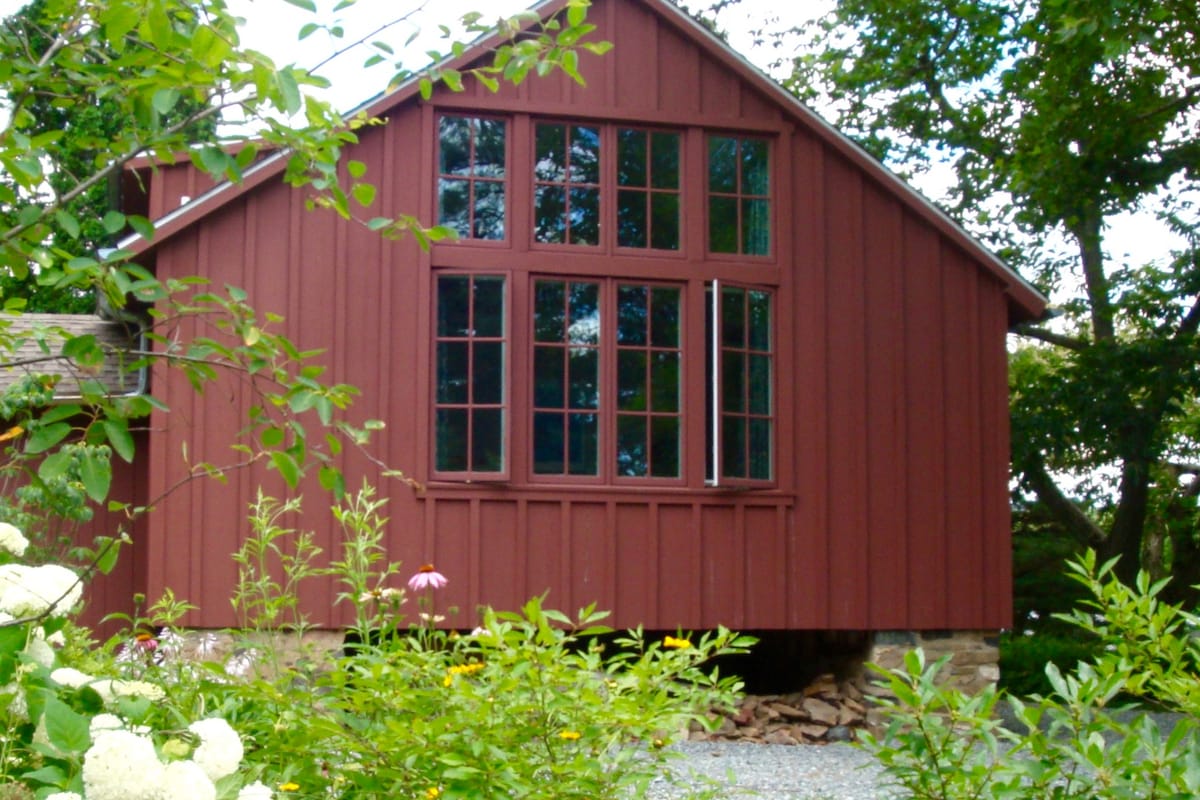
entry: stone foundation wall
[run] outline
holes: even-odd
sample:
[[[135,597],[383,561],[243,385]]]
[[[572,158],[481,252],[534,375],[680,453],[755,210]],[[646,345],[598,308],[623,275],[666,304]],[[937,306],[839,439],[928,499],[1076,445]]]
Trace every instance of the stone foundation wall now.
[[[999,661],[998,631],[952,631],[896,632],[877,632],[867,661],[886,669],[903,667],[904,654],[918,646],[924,650],[927,665],[947,655],[952,658],[942,673],[942,678],[965,693],[974,694],[996,683],[1000,678]],[[868,674],[868,681],[875,679]]]

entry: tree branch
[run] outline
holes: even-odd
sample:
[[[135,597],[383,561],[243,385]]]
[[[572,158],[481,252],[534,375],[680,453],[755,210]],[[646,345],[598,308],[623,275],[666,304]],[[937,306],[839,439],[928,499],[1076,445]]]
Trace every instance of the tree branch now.
[[[1024,465],[1022,475],[1025,481],[1052,513],[1064,526],[1068,532],[1084,545],[1097,548],[1107,539],[1107,534],[1073,501],[1065,495],[1046,469],[1041,454],[1031,457],[1031,462]]]
[[[1017,335],[1024,336],[1078,352],[1086,350],[1092,344],[1087,340],[1056,333],[1031,323],[1024,323],[1017,326],[1014,331]]]

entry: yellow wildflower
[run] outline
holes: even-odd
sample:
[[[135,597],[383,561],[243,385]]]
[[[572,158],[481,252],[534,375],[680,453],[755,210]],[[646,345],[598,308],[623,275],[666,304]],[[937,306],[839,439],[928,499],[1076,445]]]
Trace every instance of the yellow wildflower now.
[[[17,438],[24,433],[24,429],[20,426],[14,426],[7,430],[4,434],[0,434],[0,442],[1,442]]]
[[[686,649],[692,646],[690,640],[683,638],[678,638],[668,635],[663,639],[663,645],[665,648],[678,649]]]
[[[569,730],[565,730],[558,733],[559,738],[569,741],[573,741],[578,740],[582,735],[578,732]]]
[[[290,781],[284,783],[279,785],[279,790],[286,792],[292,792],[296,791],[301,787],[297,783]]]
[[[441,790],[437,787],[430,787],[425,790],[425,797],[429,800],[434,800],[441,795]]]

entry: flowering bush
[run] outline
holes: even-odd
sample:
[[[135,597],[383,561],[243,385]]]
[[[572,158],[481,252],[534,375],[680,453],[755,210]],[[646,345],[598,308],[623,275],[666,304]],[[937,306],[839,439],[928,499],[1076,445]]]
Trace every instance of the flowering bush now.
[[[82,585],[73,571],[56,565],[29,566],[11,562],[0,566],[0,708],[0,784],[20,783],[53,800],[214,800],[219,796],[247,800],[267,800],[272,793],[259,782],[242,787],[242,740],[224,719],[212,716],[187,723],[196,693],[182,690],[183,704],[172,703],[165,686],[182,689],[179,678],[187,671],[149,670],[82,647],[68,647],[69,621],[65,618],[79,600]],[[23,533],[0,524],[0,544],[10,557],[23,552]],[[73,653],[87,653],[88,672],[64,661]]]
[[[345,589],[339,599],[355,608],[354,645],[323,667],[309,661],[243,682],[212,681],[206,690],[206,705],[223,708],[246,737],[246,761],[281,779],[298,796],[434,798],[620,798],[666,774],[675,751],[665,746],[713,708],[730,702],[738,682],[701,669],[715,655],[743,651],[751,641],[723,629],[700,637],[673,636],[651,641],[640,630],[609,638],[607,650],[596,637],[613,633],[599,624],[605,615],[589,606],[570,618],[532,599],[518,612],[482,611],[482,624],[467,636],[436,629],[436,598],[449,579],[426,564],[406,582],[409,592],[421,592],[413,626],[402,625],[405,592],[388,586],[399,567],[384,558],[382,505],[366,487],[334,512],[345,532],[342,557],[333,562],[333,575]],[[241,590],[260,611],[292,607],[288,598]],[[290,532],[273,525],[255,524],[251,528],[275,543]],[[246,543],[251,552],[264,549],[260,541]],[[272,504],[259,505],[269,515]]]

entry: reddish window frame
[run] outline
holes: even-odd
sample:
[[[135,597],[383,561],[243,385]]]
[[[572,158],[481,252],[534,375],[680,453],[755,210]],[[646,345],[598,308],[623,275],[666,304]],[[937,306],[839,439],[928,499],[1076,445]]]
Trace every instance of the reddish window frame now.
[[[512,355],[511,326],[512,304],[511,276],[501,272],[471,272],[460,270],[439,269],[434,271],[432,283],[433,312],[431,322],[431,362],[433,366],[430,384],[430,468],[434,479],[459,481],[470,480],[503,481],[509,479],[511,460],[511,387]],[[465,446],[468,468],[464,470],[447,470],[438,468],[439,414],[441,410],[461,410],[466,412],[468,423]],[[464,278],[468,280],[469,309],[467,315],[473,330],[461,336],[439,334],[441,278]],[[462,402],[439,401],[439,346],[445,343],[464,343],[467,348],[468,378],[466,388],[466,400]],[[495,410],[500,412],[500,452],[501,469],[497,471],[474,469],[474,414],[475,410]],[[500,367],[500,403],[477,402],[474,398],[475,344],[498,343],[503,347],[503,363]],[[500,336],[478,336],[474,334],[475,310],[475,293],[471,290],[478,279],[502,280],[503,301]]]
[[[466,112],[445,112],[437,115],[434,125],[434,139],[436,146],[434,165],[435,170],[434,191],[434,213],[438,224],[445,224],[441,222],[442,182],[447,180],[466,183],[468,191],[468,235],[459,237],[461,241],[494,246],[507,244],[511,238],[511,188],[510,181],[511,161],[511,136],[513,128],[508,117],[489,114],[481,114]],[[476,174],[476,163],[477,131],[473,129],[470,137],[468,161],[470,171],[465,175],[442,172],[442,123],[448,119],[475,121],[485,120],[502,123],[504,131],[504,175],[499,178]],[[478,184],[500,185],[503,198],[503,236],[499,238],[478,237],[474,236],[475,224],[475,201]]]
[[[527,440],[523,445],[529,455],[528,479],[534,483],[561,483],[590,485],[683,486],[687,479],[686,445],[688,408],[685,391],[687,283],[632,278],[572,276],[553,274],[536,274],[529,277],[530,307],[526,326],[528,341],[527,353],[528,373],[524,378],[530,391]],[[593,284],[598,286],[600,331],[595,349],[598,353],[599,377],[597,419],[597,447],[598,469],[595,475],[568,472],[569,447],[564,436],[564,471],[552,473],[536,471],[535,424],[534,418],[537,413],[570,413],[570,409],[559,406],[539,406],[536,401],[536,348],[557,346],[568,350],[572,345],[565,343],[557,345],[537,341],[535,333],[536,296],[538,282],[561,282],[565,284]],[[673,350],[678,353],[678,406],[675,412],[646,412],[646,418],[673,416],[678,420],[678,476],[630,476],[618,474],[617,455],[618,416],[633,413],[619,410],[616,373],[619,350],[634,349],[617,345],[617,293],[620,287],[670,288],[678,291],[678,345],[674,348],[647,348],[651,351]],[[564,369],[563,402],[569,393],[569,376]]]
[[[727,132],[705,131],[705,180],[704,203],[706,252],[710,257],[726,259],[771,259],[776,245],[774,185],[772,165],[774,161],[773,143],[770,138]],[[720,199],[733,201],[736,209],[736,237],[737,247],[733,250],[717,250],[713,248],[713,202]],[[716,190],[712,185],[712,144],[717,138],[735,141],[734,174],[734,191]],[[743,154],[745,144],[751,142],[762,144],[765,148],[767,191],[761,194],[746,191],[743,167]],[[749,253],[746,248],[745,221],[747,203],[762,202],[767,204],[767,216],[766,227],[769,242],[765,253]]]
[[[675,255],[684,253],[686,239],[685,220],[687,216],[685,205],[685,132],[674,129],[625,125],[609,126],[610,136],[614,139],[612,163],[614,201],[612,213],[613,245],[619,251],[627,251],[631,253],[658,253]],[[622,184],[620,173],[622,164],[620,156],[621,134],[627,131],[641,134],[646,138],[645,151],[646,156],[644,185]],[[646,245],[621,244],[621,193],[636,193],[641,195],[644,203]],[[674,188],[656,185],[654,178],[654,139],[656,135],[668,135],[676,137],[676,179]],[[676,240],[674,248],[654,247],[655,226],[653,206],[656,197],[673,196],[676,200]]]

